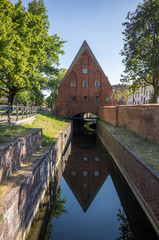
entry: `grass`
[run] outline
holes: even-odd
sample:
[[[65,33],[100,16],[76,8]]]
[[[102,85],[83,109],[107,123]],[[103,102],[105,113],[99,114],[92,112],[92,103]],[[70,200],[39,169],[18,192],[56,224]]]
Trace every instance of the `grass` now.
[[[50,146],[54,144],[55,140],[57,137],[59,132],[66,126],[69,121],[70,120],[68,120],[55,116],[50,112],[46,112],[35,115],[37,116],[35,120],[31,125],[27,124],[23,126],[10,125],[4,126],[6,127],[0,126],[0,144],[4,144],[14,140],[22,136],[23,136],[32,131],[32,128],[42,128],[43,130],[43,146]]]
[[[99,121],[104,124],[108,130],[112,133],[119,139],[128,146],[128,148],[136,153],[139,157],[143,159],[145,163],[149,166],[155,171],[159,173],[159,146],[158,144],[147,139],[138,135],[135,133],[124,128],[112,125],[112,124],[103,121]]]
[[[25,127],[30,128],[42,128],[43,134],[43,146],[50,146],[54,144],[55,140],[57,137],[60,131],[66,126],[68,122],[70,122],[69,120],[65,119],[55,116],[50,112],[42,112],[44,113],[37,114],[36,117],[35,121],[31,124],[33,125],[25,125]]]
[[[0,144],[4,144],[14,140],[15,139],[16,139],[27,134],[32,130],[21,126],[8,125],[4,127],[2,126],[0,126]]]
[[[2,192],[2,185],[0,185],[0,196]]]
[[[0,214],[0,223],[3,219],[3,214]]]

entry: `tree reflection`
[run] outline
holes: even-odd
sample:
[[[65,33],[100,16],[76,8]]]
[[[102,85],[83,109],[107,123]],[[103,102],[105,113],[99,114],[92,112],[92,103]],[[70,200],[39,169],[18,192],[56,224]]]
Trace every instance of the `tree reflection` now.
[[[119,232],[120,236],[115,240],[135,240],[135,237],[134,237],[129,225],[129,223],[126,215],[123,209],[121,210],[122,209],[117,210],[120,212],[117,214],[118,218],[119,223],[120,221]]]
[[[55,200],[53,204],[52,210],[49,222],[45,236],[45,240],[49,240],[53,238],[52,237],[51,234],[53,229],[53,225],[52,222],[53,218],[55,218],[59,219],[62,214],[63,216],[63,214],[68,212],[65,208],[66,199],[61,199],[61,189],[60,186],[57,192]]]

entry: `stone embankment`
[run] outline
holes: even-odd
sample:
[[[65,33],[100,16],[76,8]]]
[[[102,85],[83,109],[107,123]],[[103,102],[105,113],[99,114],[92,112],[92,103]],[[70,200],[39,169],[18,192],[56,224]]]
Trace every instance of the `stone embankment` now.
[[[57,167],[60,162],[61,156],[65,147],[71,136],[72,131],[71,122],[60,133],[57,140],[55,142],[54,146],[47,148],[41,148],[38,152],[34,153],[32,158],[28,159],[27,153],[26,158],[22,164],[20,169],[13,174],[11,174],[9,179],[5,181],[1,184],[0,191],[0,240],[21,240],[25,239],[27,232],[28,234],[29,229],[47,189],[54,173]],[[37,144],[34,138],[30,138],[30,147]],[[20,146],[23,145],[19,140],[17,140],[20,150]],[[25,153],[29,152],[29,147],[28,149]],[[11,156],[11,152],[7,154]]]
[[[0,146],[0,183],[1,183],[7,179],[11,174],[15,172],[20,168],[21,164],[27,161],[31,156],[40,146],[42,142],[42,130],[40,129],[36,129],[27,135],[15,140],[14,141],[4,145]]]
[[[100,138],[110,154],[111,154],[115,162],[135,196],[150,222],[159,237],[159,176],[150,170],[142,160],[124,144],[120,140],[110,133],[102,123],[97,123],[97,132]]]

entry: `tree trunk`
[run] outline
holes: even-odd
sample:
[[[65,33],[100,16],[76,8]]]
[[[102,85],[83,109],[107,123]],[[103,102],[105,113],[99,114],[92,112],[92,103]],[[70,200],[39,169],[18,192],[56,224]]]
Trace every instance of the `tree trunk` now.
[[[153,103],[157,104],[155,103],[157,103],[157,99],[159,94],[158,90],[159,92],[158,85],[158,78],[157,80],[154,76],[153,80],[154,94],[153,99]]]
[[[8,102],[10,105],[11,107],[13,105],[14,99],[16,92],[11,92],[9,93]]]
[[[156,91],[154,90],[153,103],[157,104],[155,103],[157,103],[158,95],[158,91]]]

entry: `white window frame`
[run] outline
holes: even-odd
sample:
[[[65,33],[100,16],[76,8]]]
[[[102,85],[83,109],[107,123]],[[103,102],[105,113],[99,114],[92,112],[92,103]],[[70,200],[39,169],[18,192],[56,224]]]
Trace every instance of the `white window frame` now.
[[[71,81],[71,87],[76,87],[76,81]]]
[[[83,74],[87,74],[88,72],[87,68],[83,68]]]
[[[87,81],[83,81],[83,87],[88,87],[88,82]]]
[[[100,87],[100,81],[95,81],[95,87]]]

